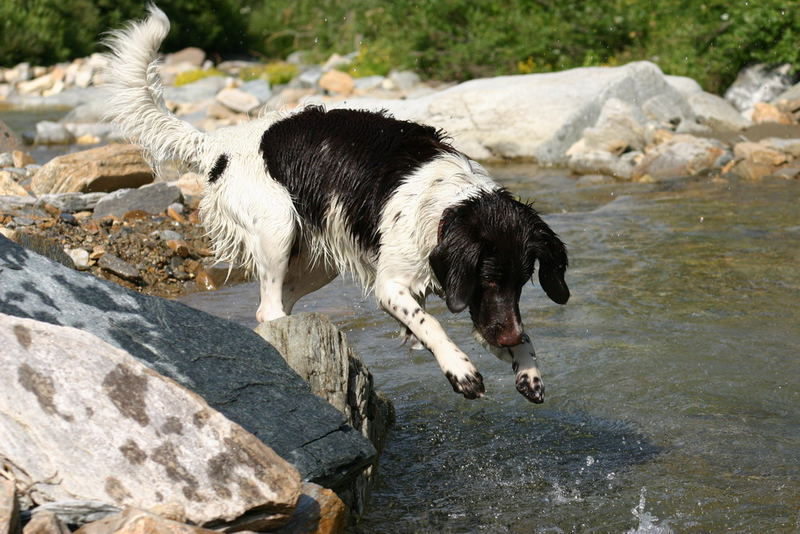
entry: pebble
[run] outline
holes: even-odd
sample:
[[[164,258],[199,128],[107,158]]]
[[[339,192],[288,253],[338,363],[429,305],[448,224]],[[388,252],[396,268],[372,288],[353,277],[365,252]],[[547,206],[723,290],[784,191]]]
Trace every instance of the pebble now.
[[[134,282],[140,282],[141,278],[138,269],[113,254],[105,253],[98,259],[98,265],[103,269],[129,281]]]
[[[90,266],[90,255],[88,251],[84,249],[80,248],[74,249],[65,249],[65,251],[72,260],[75,266],[79,270],[87,270]]]

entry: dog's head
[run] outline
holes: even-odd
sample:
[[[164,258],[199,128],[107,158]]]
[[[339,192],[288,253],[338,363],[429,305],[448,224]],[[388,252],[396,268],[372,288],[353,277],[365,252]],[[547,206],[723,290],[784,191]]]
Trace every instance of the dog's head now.
[[[514,346],[522,342],[523,332],[519,308],[519,303],[522,287],[533,275],[537,261],[539,282],[547,295],[556,303],[565,304],[570,295],[564,276],[568,263],[566,248],[559,238],[531,207],[516,200],[505,190],[498,190],[467,199],[445,210],[440,222],[438,243],[428,260],[443,290],[448,308],[453,312],[459,312],[468,307],[475,327],[487,342],[496,347]]]

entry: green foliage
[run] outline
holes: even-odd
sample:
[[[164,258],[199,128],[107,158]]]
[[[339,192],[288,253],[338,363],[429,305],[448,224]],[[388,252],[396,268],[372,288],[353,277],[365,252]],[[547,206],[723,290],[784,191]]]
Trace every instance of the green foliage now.
[[[666,73],[693,76],[709,91],[725,89],[741,68],[752,62],[789,63],[800,69],[800,2],[796,0],[496,0],[159,0],[158,4],[169,14],[173,27],[165,47],[166,51],[196,45],[215,55],[257,54],[267,59],[283,58],[295,50],[307,50],[312,60],[321,61],[333,53],[359,52],[349,71],[353,75],[383,74],[392,68],[413,69],[430,78],[457,80],[501,74],[553,71],[588,65],[614,65],[641,59],[656,61]],[[96,52],[99,33],[144,15],[143,3],[136,0],[3,0],[0,4],[0,64],[11,65],[23,60],[42,65]]]
[[[239,75],[245,82],[256,79],[263,79],[268,81],[272,85],[285,84],[292,80],[300,72],[296,65],[282,61],[276,61],[267,64],[243,68]]]
[[[207,70],[198,69],[181,72],[176,76],[174,83],[175,86],[179,86],[189,84],[208,77],[219,76],[224,76],[226,74],[214,68],[206,69]]]

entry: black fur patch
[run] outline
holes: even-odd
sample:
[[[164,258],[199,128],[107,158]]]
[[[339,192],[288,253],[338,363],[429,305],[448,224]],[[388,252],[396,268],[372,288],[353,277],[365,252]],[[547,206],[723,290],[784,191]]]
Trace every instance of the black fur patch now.
[[[301,112],[275,123],[263,134],[260,147],[269,175],[288,189],[298,212],[305,222],[317,228],[322,227],[333,197],[341,203],[352,233],[360,245],[369,251],[377,249],[380,239],[378,228],[383,207],[402,181],[419,168],[444,153],[455,152],[441,132],[432,127],[395,119],[385,113],[339,109],[327,111],[320,107],[309,107]]]
[[[212,183],[216,182],[224,172],[226,170],[228,163],[228,156],[225,154],[221,154],[216,160],[214,165],[209,173],[209,182]]]

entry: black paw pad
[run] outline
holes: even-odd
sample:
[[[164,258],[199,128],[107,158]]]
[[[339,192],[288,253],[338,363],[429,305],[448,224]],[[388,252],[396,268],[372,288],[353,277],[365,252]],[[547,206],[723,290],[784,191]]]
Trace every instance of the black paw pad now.
[[[516,388],[525,398],[534,403],[539,404],[544,402],[545,388],[543,383],[539,377],[530,377],[525,374],[523,374],[516,377]]]
[[[455,377],[451,372],[446,373],[446,377],[450,382],[455,392],[460,393],[467,399],[475,399],[483,396],[485,392],[482,375],[477,371],[473,374],[469,374],[460,378]]]

